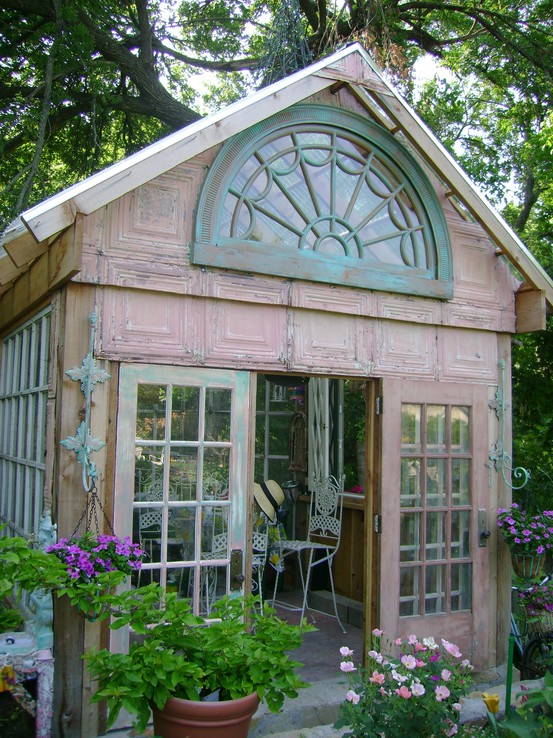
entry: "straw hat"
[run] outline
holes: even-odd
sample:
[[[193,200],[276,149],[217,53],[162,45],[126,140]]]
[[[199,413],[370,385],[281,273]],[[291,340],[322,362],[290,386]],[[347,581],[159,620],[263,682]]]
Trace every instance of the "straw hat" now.
[[[285,495],[279,484],[273,480],[269,480],[259,483],[254,483],[254,498],[257,504],[269,519],[274,522],[278,510],[284,501]]]

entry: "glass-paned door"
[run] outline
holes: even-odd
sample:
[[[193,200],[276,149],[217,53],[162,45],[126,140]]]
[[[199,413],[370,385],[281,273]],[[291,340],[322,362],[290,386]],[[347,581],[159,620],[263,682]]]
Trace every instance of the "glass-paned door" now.
[[[471,522],[472,498],[471,407],[451,404],[402,403],[402,415],[400,512],[400,616],[448,613],[471,609],[472,589],[470,540],[473,533]]]
[[[120,376],[114,528],[139,543],[146,552],[146,560],[140,572],[133,577],[131,584],[137,586],[154,581],[181,597],[190,599],[197,614],[209,616],[214,601],[230,591],[230,557],[233,550],[244,551],[247,516],[246,480],[247,476],[248,400],[249,374],[242,372],[123,364]]]
[[[488,498],[487,450],[488,428],[488,389],[485,385],[443,384],[387,379],[383,383],[381,502],[382,522],[380,541],[381,578],[381,621],[397,635],[420,634],[456,638],[470,659],[478,648],[484,653],[487,646],[489,611],[485,592],[489,590],[488,548],[478,546],[478,510],[487,510]]]

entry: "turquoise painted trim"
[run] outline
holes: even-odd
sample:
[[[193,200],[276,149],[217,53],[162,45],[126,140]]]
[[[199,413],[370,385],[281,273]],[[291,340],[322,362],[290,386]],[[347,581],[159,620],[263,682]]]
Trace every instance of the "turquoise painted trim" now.
[[[211,168],[200,196],[192,261],[196,264],[371,289],[449,299],[453,296],[453,273],[452,252],[446,222],[437,196],[427,176],[409,151],[386,130],[371,120],[352,112],[322,105],[297,105],[251,127],[228,141]],[[236,176],[248,160],[266,141],[287,133],[301,133],[302,128],[343,135],[372,151],[399,180],[415,208],[425,234],[425,245],[428,270],[347,256],[331,256],[306,249],[275,248],[275,244],[246,239],[241,240],[219,236],[224,201]]]

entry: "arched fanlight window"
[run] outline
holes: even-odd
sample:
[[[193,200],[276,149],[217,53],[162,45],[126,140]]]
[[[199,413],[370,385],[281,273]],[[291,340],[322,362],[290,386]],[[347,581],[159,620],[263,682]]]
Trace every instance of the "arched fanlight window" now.
[[[199,205],[193,263],[371,289],[448,298],[452,296],[452,268],[450,244],[444,217],[434,190],[416,160],[392,135],[372,121],[336,108],[304,105],[292,107],[245,131],[228,141],[213,165],[203,189]]]

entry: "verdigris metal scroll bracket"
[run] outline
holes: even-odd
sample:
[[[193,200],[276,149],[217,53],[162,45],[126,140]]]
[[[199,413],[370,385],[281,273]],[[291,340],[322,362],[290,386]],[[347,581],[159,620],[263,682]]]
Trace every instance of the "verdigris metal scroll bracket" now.
[[[501,471],[502,477],[506,485],[513,490],[519,490],[525,487],[531,477],[531,472],[523,467],[512,467],[512,457],[505,452],[505,417],[507,408],[504,397],[505,367],[505,361],[501,360],[500,365],[501,373],[500,380],[500,384],[497,389],[494,400],[489,402],[489,407],[495,411],[500,423],[500,437],[489,451],[489,459],[488,466],[490,469],[494,468],[496,472]]]
[[[91,435],[90,420],[93,390],[96,384],[105,382],[111,375],[97,365],[93,355],[95,331],[97,320],[96,314],[92,313],[89,317],[91,325],[89,351],[81,366],[65,371],[72,380],[81,382],[81,390],[85,398],[85,416],[74,436],[69,436],[60,442],[62,446],[75,453],[78,461],[82,466],[82,480],[85,491],[89,492],[96,486],[97,472],[95,463],[91,461],[90,455],[105,446],[105,442]]]

